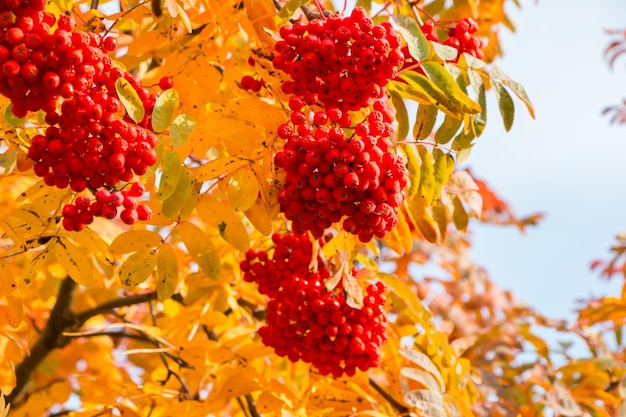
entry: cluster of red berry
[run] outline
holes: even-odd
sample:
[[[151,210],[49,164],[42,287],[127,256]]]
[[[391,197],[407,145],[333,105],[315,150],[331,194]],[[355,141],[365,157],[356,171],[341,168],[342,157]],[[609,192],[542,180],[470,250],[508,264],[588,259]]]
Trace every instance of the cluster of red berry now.
[[[377,26],[362,7],[356,7],[347,18],[336,14],[324,19],[313,19],[307,23],[297,22],[290,26],[282,26],[279,33],[282,39],[276,43],[275,48],[278,53],[273,60],[273,67],[290,75],[291,80],[283,83],[282,88],[285,93],[301,97],[307,102],[320,102],[325,109],[337,107],[344,111],[361,109],[369,106],[371,102],[384,96],[384,89],[389,81],[398,75],[398,66],[402,65],[404,58],[401,49],[401,37],[394,32],[390,23],[386,21]]]
[[[142,175],[156,162],[157,156],[154,150],[158,138],[151,130],[151,114],[157,98],[156,94],[143,87],[137,77],[115,66],[108,54],[117,48],[117,40],[112,37],[103,38],[100,34],[76,30],[73,18],[67,15],[60,16],[58,21],[53,14],[44,11],[46,2],[42,0],[0,0],[0,93],[11,100],[13,113],[18,117],[25,117],[29,111],[45,111],[46,131],[33,137],[28,152],[29,158],[35,161],[34,170],[36,175],[42,177],[47,185],[62,188],[69,187],[78,194],[88,188],[94,193],[105,191],[114,194],[123,187],[120,182],[130,182],[135,175]],[[87,197],[77,197],[74,205],[67,205],[63,212],[65,229],[78,231],[93,221],[93,215],[109,217],[114,210],[98,210],[99,200],[90,205]],[[146,116],[136,124],[127,114],[116,91],[116,80],[124,77],[135,91],[142,102]],[[149,207],[136,205],[136,201],[127,205],[123,220],[128,225],[139,219],[148,219],[151,215]],[[158,85],[163,89],[172,88],[171,77],[164,77]],[[130,185],[136,190],[142,187],[134,183]],[[141,195],[128,194],[133,200]],[[119,198],[120,205],[129,199]]]
[[[428,40],[440,43],[457,49],[458,53],[456,58],[451,62],[457,62],[462,53],[467,53],[482,60],[484,56],[482,49],[485,45],[484,38],[474,35],[478,30],[478,25],[474,19],[467,17],[457,21],[446,27],[447,37],[444,41],[440,39],[436,30],[435,22],[431,20],[424,22],[421,28],[425,36]],[[408,47],[404,52],[409,65],[415,61],[408,53]]]
[[[266,251],[249,250],[240,265],[245,281],[257,283],[260,292],[269,298],[266,318],[268,323],[258,330],[264,344],[274,348],[277,354],[294,362],[301,360],[314,366],[323,374],[338,377],[344,375],[353,376],[357,368],[363,371],[379,365],[381,345],[386,341],[384,305],[386,300],[385,285],[379,282],[367,286],[362,310],[348,306],[341,284],[332,291],[326,291],[324,282],[330,275],[330,270],[321,257],[317,258],[318,268],[316,272],[308,271],[312,255],[312,244],[306,234],[276,235],[272,237],[275,247],[271,258]]]
[[[376,236],[381,238],[397,224],[397,208],[404,200],[404,189],[409,178],[403,157],[390,151],[394,117],[382,99],[386,84],[397,75],[397,66],[402,65],[404,57],[400,49],[401,40],[388,21],[376,26],[363,9],[357,6],[348,17],[333,15],[325,19],[314,19],[307,23],[298,22],[280,29],[281,40],[276,43],[277,56],[273,58],[273,66],[289,75],[291,79],[283,82],[282,89],[293,96],[289,99],[290,121],[279,126],[277,132],[286,142],[284,149],[275,155],[275,165],[286,173],[283,187],[278,197],[281,210],[293,224],[293,231],[297,233],[309,231],[318,239],[327,228],[343,219],[343,229],[358,236],[364,243]],[[358,121],[349,112],[360,109]]]
[[[251,75],[246,75],[242,77],[240,84],[242,88],[249,91],[254,92],[259,92],[265,84],[262,78],[257,75],[256,77]],[[255,67],[257,61],[250,55],[247,62],[250,67]]]

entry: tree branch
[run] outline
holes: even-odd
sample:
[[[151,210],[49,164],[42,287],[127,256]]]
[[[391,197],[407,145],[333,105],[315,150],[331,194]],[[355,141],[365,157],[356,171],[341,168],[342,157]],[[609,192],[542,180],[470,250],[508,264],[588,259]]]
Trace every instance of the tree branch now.
[[[151,5],[152,12],[156,17],[160,17],[162,14],[161,0],[152,0]]]
[[[62,336],[64,329],[75,323],[75,318],[70,308],[73,292],[76,287],[76,283],[68,276],[61,283],[55,304],[50,314],[48,321],[35,345],[31,348],[30,355],[26,357],[17,367],[15,372],[16,378],[16,385],[10,395],[6,397],[7,403],[13,403],[21,394],[28,382],[32,373],[51,351],[58,347],[62,347],[68,343],[69,339]]]
[[[387,392],[371,378],[369,378],[369,385],[372,387],[396,409],[400,415],[408,415],[410,411],[407,407],[402,404]]]
[[[77,325],[81,325],[92,317],[105,313],[107,313],[117,308],[129,306],[153,300],[157,298],[157,291],[145,293],[117,299],[104,303],[92,309],[79,313],[75,314]]]

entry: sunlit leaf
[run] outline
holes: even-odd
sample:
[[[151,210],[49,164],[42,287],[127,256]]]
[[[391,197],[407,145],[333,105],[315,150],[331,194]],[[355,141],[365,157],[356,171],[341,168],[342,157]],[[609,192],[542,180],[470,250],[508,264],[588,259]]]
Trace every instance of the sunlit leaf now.
[[[230,179],[228,196],[230,204],[235,211],[244,211],[249,209],[254,204],[259,192],[259,186],[256,175],[254,173],[251,169],[241,169],[234,172]]]
[[[417,148],[421,162],[420,167],[420,180],[417,194],[429,204],[432,202],[435,195],[435,189],[436,187],[433,162],[431,154],[424,145],[418,145]]]
[[[438,392],[443,392],[445,389],[445,384],[443,378],[439,369],[430,357],[425,354],[414,349],[401,349],[398,353],[411,362],[418,365],[421,368],[428,372],[434,377],[438,384],[439,388]]]
[[[221,262],[214,245],[209,236],[194,224],[188,221],[184,221],[180,225],[178,232],[189,254],[203,272],[212,279],[218,279],[221,272]]]
[[[423,92],[428,100],[429,103],[436,106],[440,110],[449,115],[456,118],[462,118],[462,111],[452,98],[449,92],[444,92],[429,78],[421,74],[414,71],[404,71],[398,76],[408,82],[410,86],[418,88],[418,92]],[[452,80],[451,81],[455,86],[456,83],[450,74],[446,72]],[[450,80],[444,81],[437,79],[443,84],[450,83]],[[434,71],[434,73],[439,74],[439,71]],[[432,64],[439,65],[437,63]],[[457,84],[457,88],[460,89]]]
[[[157,200],[162,201],[171,196],[175,191],[179,181],[183,168],[181,159],[177,152],[170,149],[165,152],[163,159],[163,170],[160,181],[158,191],[156,195]]]
[[[343,289],[345,290],[346,298],[346,304],[352,308],[359,309],[363,307],[363,293],[362,289],[357,280],[352,274],[347,274],[342,278]]]
[[[494,91],[496,95],[498,102],[499,109],[503,120],[505,130],[508,131],[511,129],[514,119],[515,110],[513,101],[510,95],[505,88],[498,84],[494,82]]]
[[[130,255],[121,265],[119,273],[120,283],[125,286],[132,287],[139,285],[153,274],[157,261],[157,250],[141,250]]]
[[[101,236],[95,233],[91,228],[87,227],[80,232],[73,232],[71,237],[90,253],[110,265],[115,265],[115,258],[108,244],[103,240]],[[130,250],[127,252],[131,252],[134,250]]]
[[[435,62],[424,62],[422,65],[429,77],[439,89],[444,92],[461,111],[469,113],[477,113],[481,110],[480,105],[471,99],[459,86],[454,78],[446,68],[440,64]]]
[[[173,89],[169,89],[162,92],[157,99],[153,111],[151,121],[153,129],[157,133],[167,130],[172,120],[174,111],[179,99],[178,92]]]
[[[187,114],[179,114],[173,121],[169,131],[170,133],[170,141],[176,146],[181,146],[185,144],[191,135],[197,124],[195,119],[191,116]]]
[[[14,115],[12,111],[13,105],[11,102],[6,108],[4,114],[4,120],[11,126],[23,126],[26,121],[26,119],[20,118]]]
[[[449,142],[454,136],[462,125],[462,120],[446,115],[440,127],[436,130],[435,135],[435,142],[441,144],[445,144]]]
[[[158,249],[157,264],[157,283],[156,288],[159,299],[163,300],[172,296],[176,290],[178,282],[178,260],[171,244],[165,243]]]
[[[244,213],[248,219],[257,230],[261,233],[266,236],[270,235],[272,231],[272,226],[271,219],[268,213],[267,207],[261,198],[257,197],[253,205],[248,209]]]
[[[420,410],[422,415],[425,417],[447,417],[443,400],[443,397],[440,393],[428,390],[414,390],[406,393],[404,397],[404,401],[414,407]]]
[[[390,94],[392,103],[396,111],[396,120],[398,125],[396,133],[396,140],[401,141],[407,138],[409,131],[409,121],[408,112],[404,101],[398,92],[390,89]]]
[[[433,129],[436,122],[438,113],[437,108],[433,105],[429,105],[419,104],[417,113],[415,123],[413,127],[413,135],[416,140],[420,140],[425,139],[429,137]]]
[[[464,233],[467,231],[467,227],[469,222],[469,218],[465,210],[461,201],[457,196],[452,197],[453,205],[453,220],[454,224],[458,231]]]
[[[232,245],[238,250],[244,252],[249,248],[250,240],[246,229],[241,220],[230,208],[213,197],[205,194],[199,197],[196,208],[201,218],[208,224],[217,228],[220,235],[224,240]]]
[[[407,193],[407,199],[412,199],[418,191],[418,187],[420,183],[421,175],[420,161],[418,158],[412,145],[405,144],[401,144],[400,148],[404,154],[407,160],[407,167],[409,174],[409,185]]]
[[[440,384],[431,373],[427,372],[427,371],[414,368],[404,367],[406,368],[402,368],[400,374],[407,378],[418,382],[426,388],[432,391],[443,393],[442,388]]]
[[[145,116],[145,110],[142,102],[138,94],[129,81],[122,77],[117,79],[115,84],[117,93],[119,98],[131,119],[137,123],[141,122]]]
[[[249,164],[248,160],[243,160],[237,157],[226,156],[228,157],[221,157],[208,162],[194,171],[195,179],[199,181],[206,181],[215,179],[226,173],[233,171],[245,165]]]
[[[399,31],[407,43],[411,56],[412,56],[419,61],[424,61],[430,54],[430,44],[424,35],[421,29],[415,20],[409,16],[401,15],[394,15],[393,19],[397,26],[398,24]]]
[[[124,232],[116,237],[110,245],[110,249],[111,253],[118,255],[132,252],[143,251],[141,250],[147,251],[160,245],[163,239],[159,233],[153,231],[143,230],[132,230]]]
[[[187,169],[183,167],[180,174],[177,184],[173,193],[163,201],[162,210],[163,215],[170,218],[176,217],[184,206],[191,191],[191,173]]]
[[[69,276],[77,283],[84,286],[89,286],[93,281],[93,265],[86,253],[77,247],[65,236],[58,236],[54,248],[57,259],[61,265],[66,271]]]
[[[278,17],[283,20],[287,20],[289,18],[302,6],[306,4],[309,0],[289,0],[286,4],[282,6],[282,7],[278,14]]]
[[[417,321],[425,320],[432,316],[432,313],[424,306],[415,293],[408,284],[401,280],[395,275],[381,272],[377,272],[376,277],[382,280],[407,306]]]

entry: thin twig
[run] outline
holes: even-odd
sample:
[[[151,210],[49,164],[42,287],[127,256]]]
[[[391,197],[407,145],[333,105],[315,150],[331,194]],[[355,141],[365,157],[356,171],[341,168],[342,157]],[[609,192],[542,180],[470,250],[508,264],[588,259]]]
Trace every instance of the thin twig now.
[[[26,357],[17,367],[15,371],[16,381],[16,386],[8,397],[6,397],[6,402],[10,404],[14,402],[21,394],[30,379],[32,373],[51,351],[68,343],[70,339],[62,336],[64,329],[75,323],[75,318],[70,308],[72,301],[73,292],[76,287],[76,283],[68,276],[61,283],[55,304],[51,311],[48,321],[37,341],[30,351],[30,355]]]
[[[369,378],[369,385],[372,387],[400,413],[400,415],[406,415],[411,411],[407,407],[403,405],[380,386],[373,379]]]
[[[260,415],[257,410],[255,401],[251,394],[246,394],[245,397],[251,417],[260,417]]]
[[[76,314],[76,320],[79,324],[82,324],[92,317],[112,311],[117,308],[139,304],[153,300],[157,298],[157,291],[150,292],[117,299],[104,303],[92,309]]]
[[[152,0],[151,4],[152,12],[156,17],[160,17],[162,14],[161,0]]]
[[[250,417],[247,409],[244,405],[242,399],[241,401],[241,397],[237,397],[237,401],[239,405],[245,416],[246,417]]]

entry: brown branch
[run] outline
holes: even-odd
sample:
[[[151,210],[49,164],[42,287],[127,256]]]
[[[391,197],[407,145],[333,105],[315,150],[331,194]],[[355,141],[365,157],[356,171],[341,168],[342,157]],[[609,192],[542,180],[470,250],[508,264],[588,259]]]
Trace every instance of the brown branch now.
[[[256,404],[254,399],[251,394],[246,394],[245,397],[251,417],[260,417],[260,416],[256,408]]]
[[[108,313],[117,308],[139,304],[153,300],[157,298],[157,291],[145,293],[131,296],[117,299],[104,303],[92,309],[76,314],[76,322],[81,325],[92,317],[102,314]]]
[[[55,304],[50,314],[48,321],[35,345],[31,348],[30,353],[17,367],[15,372],[16,378],[16,385],[12,392],[6,399],[7,403],[14,403],[16,399],[20,396],[27,384],[32,373],[51,351],[59,347],[63,347],[71,340],[62,336],[64,330],[75,323],[75,318],[70,308],[73,292],[76,287],[76,283],[68,276],[61,283]]]
[[[377,383],[373,379],[369,378],[369,385],[375,389],[380,395],[392,405],[392,407],[396,409],[400,415],[409,415],[410,410],[387,392]]]
[[[162,14],[161,0],[152,0],[151,5],[152,12],[156,17],[160,17]]]

